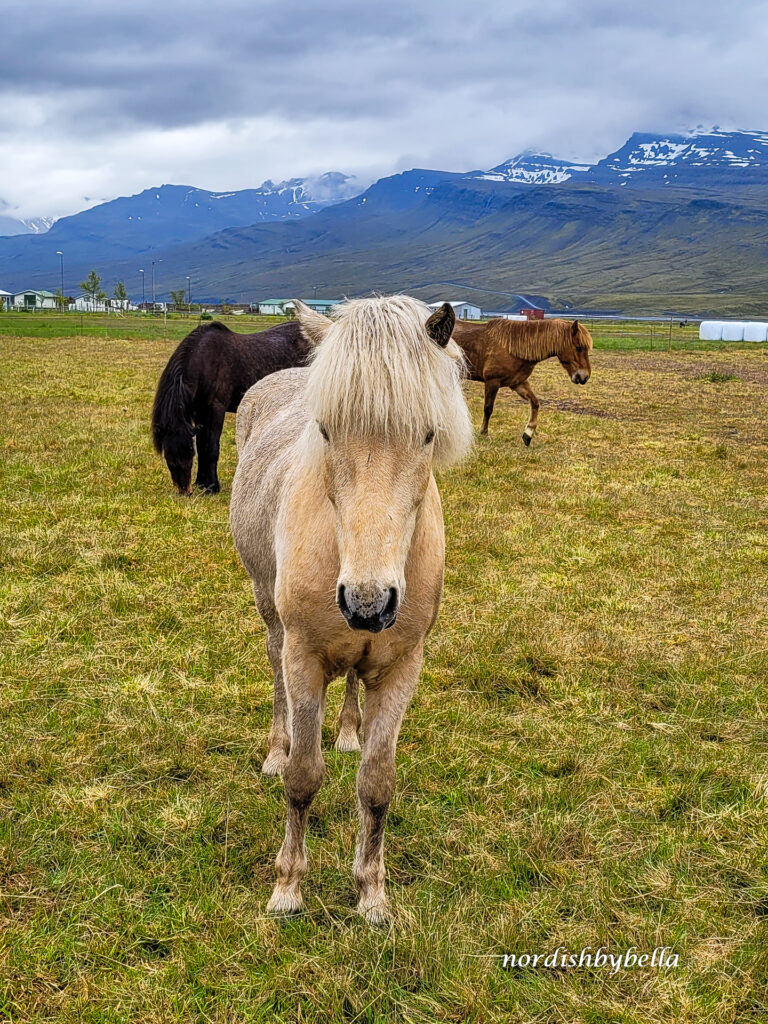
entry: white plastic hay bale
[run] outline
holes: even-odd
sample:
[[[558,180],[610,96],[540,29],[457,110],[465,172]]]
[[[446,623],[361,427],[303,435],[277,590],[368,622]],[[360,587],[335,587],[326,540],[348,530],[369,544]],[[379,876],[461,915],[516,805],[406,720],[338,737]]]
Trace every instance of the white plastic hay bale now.
[[[745,322],[744,327],[743,341],[752,342],[765,342],[768,338],[768,323],[762,322]]]
[[[725,322],[723,325],[722,336],[722,340],[730,342],[744,340],[744,322]]]
[[[699,340],[706,341],[722,341],[723,323],[719,321],[702,321],[700,325],[699,336]]]

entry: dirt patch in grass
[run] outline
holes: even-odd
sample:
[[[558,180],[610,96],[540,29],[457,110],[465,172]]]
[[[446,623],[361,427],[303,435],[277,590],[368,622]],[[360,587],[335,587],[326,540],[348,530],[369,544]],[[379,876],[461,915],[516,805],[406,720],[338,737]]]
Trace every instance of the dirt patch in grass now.
[[[724,353],[714,358],[711,352],[702,353],[696,352],[686,353],[684,358],[677,354],[634,352],[595,352],[593,362],[599,367],[647,374],[674,374],[685,379],[698,379],[708,374],[724,374],[750,383],[768,385],[768,353],[758,350],[753,353]]]
[[[593,416],[602,419],[620,420],[623,417],[615,413],[580,404],[574,400],[566,399],[549,399],[542,403],[542,408],[547,407],[552,407],[564,412],[570,412],[578,415]]]

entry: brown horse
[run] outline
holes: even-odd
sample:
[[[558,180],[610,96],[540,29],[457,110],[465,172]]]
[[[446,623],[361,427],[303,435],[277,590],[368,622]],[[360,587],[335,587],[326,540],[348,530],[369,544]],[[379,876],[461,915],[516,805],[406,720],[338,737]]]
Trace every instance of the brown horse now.
[[[481,324],[457,322],[453,337],[466,356],[469,379],[485,382],[484,418],[481,433],[486,434],[499,387],[508,386],[530,403],[530,418],[522,436],[524,443],[529,446],[537,425],[539,401],[527,382],[537,363],[553,356],[557,357],[573,382],[584,385],[591,375],[589,355],[593,340],[587,329],[576,320],[572,322],[559,319],[522,322],[497,318]]]

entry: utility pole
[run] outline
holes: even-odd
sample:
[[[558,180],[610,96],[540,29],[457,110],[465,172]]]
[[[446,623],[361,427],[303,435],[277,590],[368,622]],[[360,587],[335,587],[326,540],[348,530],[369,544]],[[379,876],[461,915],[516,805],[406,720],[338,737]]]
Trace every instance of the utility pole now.
[[[63,312],[64,306],[64,265],[63,252],[58,250],[56,254],[60,256],[60,281],[61,303],[61,309]]]
[[[188,311],[192,312],[191,311],[191,279],[189,275],[187,275],[186,278],[188,285],[187,292],[188,290]]]
[[[151,260],[152,270],[152,295],[153,313],[154,313],[156,304],[155,281],[155,267],[156,263],[162,262],[162,260]]]
[[[141,275],[142,289],[142,312],[146,312],[145,307],[146,304],[145,299],[145,273],[143,269],[139,269],[139,274]]]

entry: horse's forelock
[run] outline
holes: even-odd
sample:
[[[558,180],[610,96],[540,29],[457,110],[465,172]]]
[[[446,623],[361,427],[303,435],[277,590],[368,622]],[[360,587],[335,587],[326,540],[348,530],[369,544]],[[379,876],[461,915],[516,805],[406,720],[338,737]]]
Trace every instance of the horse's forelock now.
[[[462,365],[451,343],[445,349],[427,336],[426,323],[431,311],[422,303],[408,296],[395,296],[349,301],[338,308],[322,342],[317,346],[310,367],[306,396],[311,415],[337,436],[381,437],[419,444],[432,429],[436,432],[435,459],[438,464],[448,464],[460,458],[471,445],[472,427],[461,389]]]

